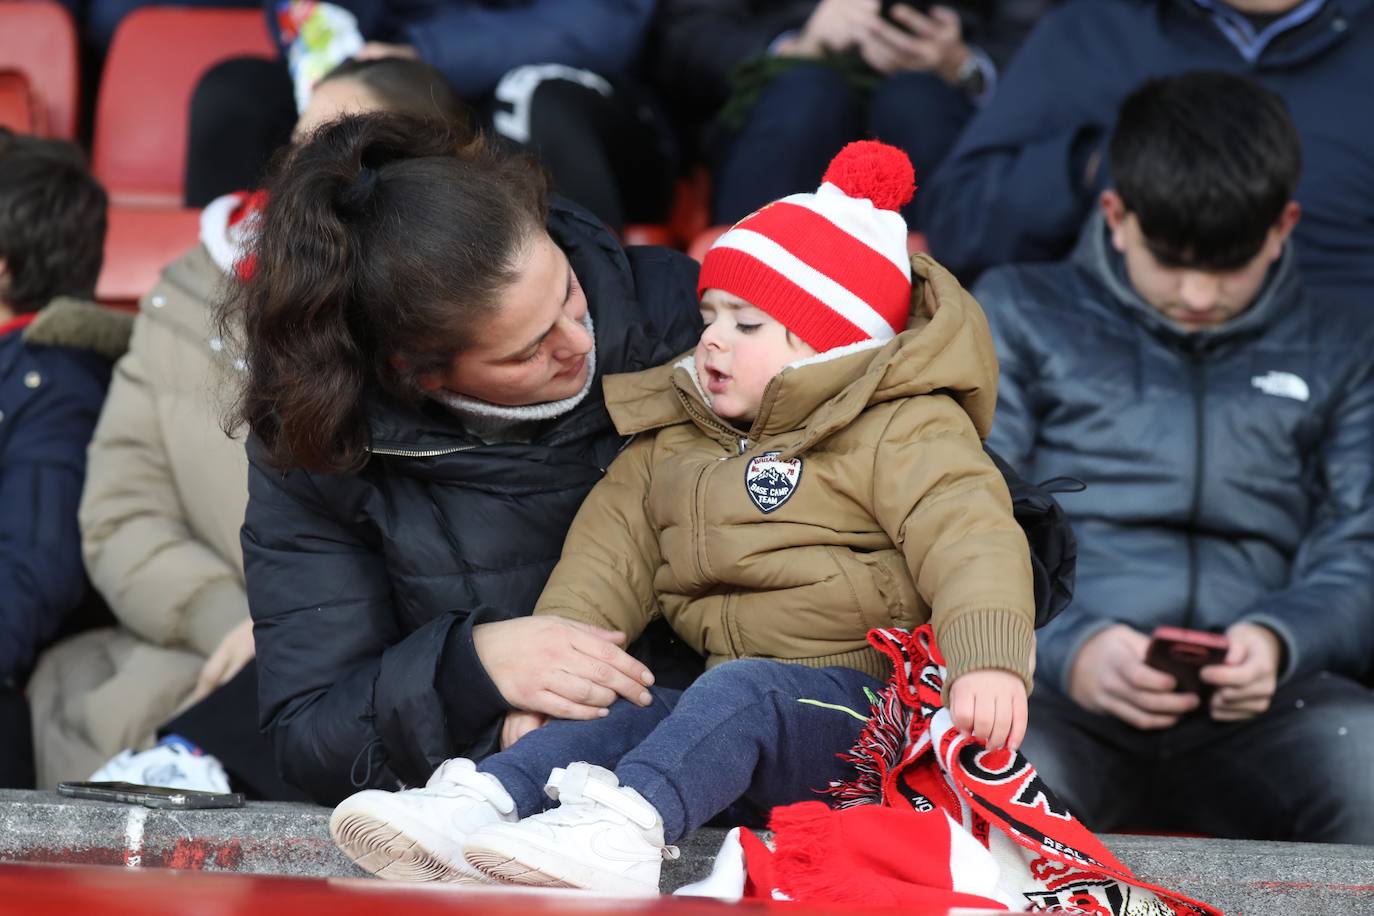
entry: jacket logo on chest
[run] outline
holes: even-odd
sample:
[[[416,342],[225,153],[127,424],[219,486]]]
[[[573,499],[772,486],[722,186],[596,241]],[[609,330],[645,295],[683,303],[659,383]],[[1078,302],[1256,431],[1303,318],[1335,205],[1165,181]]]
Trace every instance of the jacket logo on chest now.
[[[1252,377],[1251,382],[1254,387],[1270,395],[1289,398],[1304,402],[1308,401],[1310,394],[1309,387],[1303,378],[1292,373],[1277,371],[1270,371],[1265,375]]]
[[[746,466],[745,483],[748,495],[757,508],[766,514],[782,506],[793,494],[798,487],[802,469],[802,459],[778,460],[779,451],[771,451],[751,459]]]

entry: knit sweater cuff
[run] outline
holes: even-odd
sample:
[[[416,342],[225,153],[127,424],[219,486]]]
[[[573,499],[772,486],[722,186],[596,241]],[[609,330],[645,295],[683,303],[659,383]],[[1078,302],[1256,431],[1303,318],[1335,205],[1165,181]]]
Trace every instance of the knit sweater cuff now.
[[[1033,644],[1033,623],[1023,611],[1008,609],[989,609],[960,614],[936,632],[936,641],[946,662],[946,688],[962,675],[979,669],[997,669],[1009,671],[1021,677],[1029,693],[1031,686],[1030,656]]]

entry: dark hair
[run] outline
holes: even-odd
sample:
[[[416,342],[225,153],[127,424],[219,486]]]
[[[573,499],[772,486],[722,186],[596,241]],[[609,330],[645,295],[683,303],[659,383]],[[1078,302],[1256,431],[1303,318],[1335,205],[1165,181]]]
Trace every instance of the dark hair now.
[[[0,288],[0,303],[21,314],[38,310],[58,295],[92,298],[102,263],[107,219],[107,193],[88,171],[81,151],[70,143],[14,134],[0,127],[0,260],[4,260],[5,279]]]
[[[355,81],[364,86],[387,111],[444,120],[450,124],[455,132],[467,133],[472,130],[468,109],[459,96],[436,68],[422,61],[397,56],[362,60],[349,59],[341,63],[322,78],[317,85],[343,78]]]
[[[514,279],[518,257],[545,224],[547,180],[528,157],[497,153],[480,137],[462,142],[445,122],[389,113],[352,116],[325,126],[280,162],[269,182],[249,279],[231,288],[218,316],[222,334],[241,328],[247,378],[234,416],[225,419],[229,429],[244,421],[260,437],[276,467],[335,473],[355,469],[366,460],[370,439],[363,395],[373,384],[411,401],[420,398],[419,375],[446,370],[467,342],[469,330]]]
[[[1302,162],[1298,132],[1281,97],[1251,80],[1224,72],[1199,71],[1148,81],[1130,95],[1122,105],[1108,151],[1112,180],[1127,210],[1136,215],[1148,247],[1162,263],[1220,270],[1237,268],[1253,258],[1294,193]]]

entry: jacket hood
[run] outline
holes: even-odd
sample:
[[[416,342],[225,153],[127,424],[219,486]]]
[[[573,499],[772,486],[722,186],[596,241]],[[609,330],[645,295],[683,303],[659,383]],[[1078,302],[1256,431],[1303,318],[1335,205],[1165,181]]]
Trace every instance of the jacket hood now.
[[[23,332],[23,339],[26,345],[54,346],[88,350],[113,361],[122,356],[127,349],[133,325],[133,316],[89,301],[68,297],[57,297],[38,312],[36,318]]]
[[[1087,221],[1071,259],[1089,271],[1139,322],[1156,335],[1171,339],[1186,346],[1200,346],[1259,333],[1272,324],[1297,297],[1301,282],[1292,243],[1286,243],[1279,259],[1271,268],[1254,302],[1233,319],[1217,327],[1191,332],[1174,324],[1140,296],[1130,282],[1122,255],[1112,246],[1105,218],[1100,209],[1095,209]]]
[[[800,429],[804,435],[786,451],[791,456],[847,426],[870,405],[939,391],[951,395],[971,418],[981,438],[987,438],[995,407],[998,368],[992,338],[983,311],[950,273],[925,253],[912,256],[913,281],[912,306],[906,331],[884,344],[864,343],[838,349],[788,366],[766,387],[760,411],[748,434],[752,440]],[[724,421],[714,417],[707,406],[689,354],[676,362],[647,371],[606,378],[605,401],[619,432],[629,435],[691,420],[713,434]]]

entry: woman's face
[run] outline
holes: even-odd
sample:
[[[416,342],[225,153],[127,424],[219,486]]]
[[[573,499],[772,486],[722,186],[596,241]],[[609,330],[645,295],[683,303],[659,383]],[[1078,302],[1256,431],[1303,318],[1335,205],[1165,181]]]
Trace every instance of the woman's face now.
[[[420,386],[431,391],[442,389],[501,406],[523,406],[559,400],[578,394],[587,382],[588,358],[594,342],[583,323],[589,306],[565,253],[541,230],[517,257],[515,281],[504,290],[496,307],[481,314],[480,325],[469,347],[456,356],[445,373],[428,373],[419,377]]]

